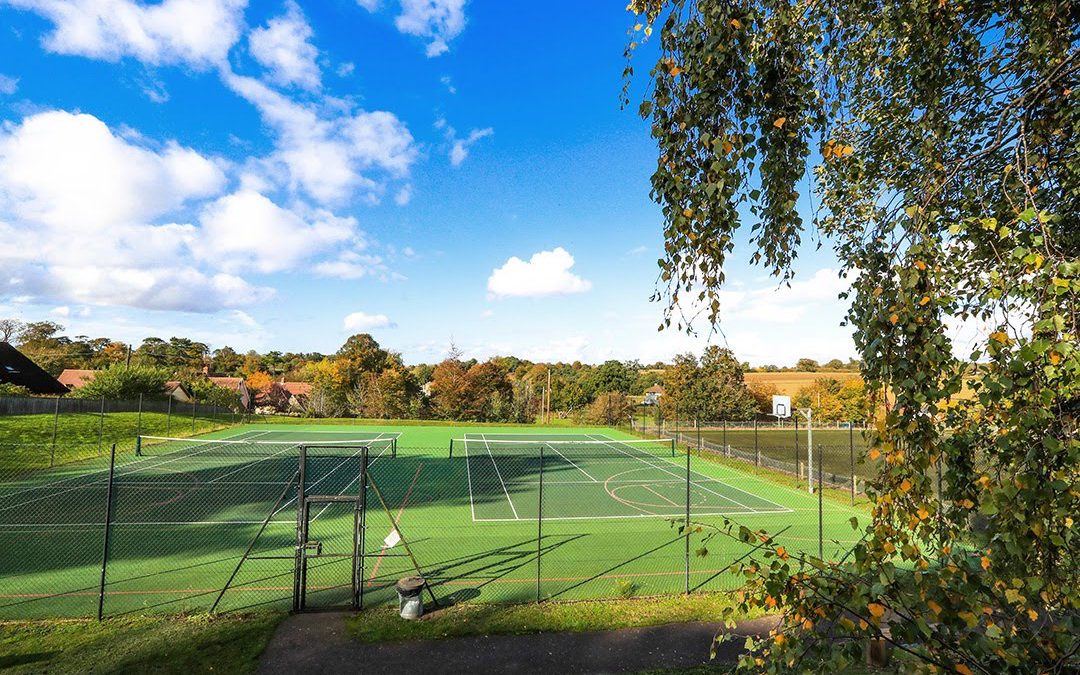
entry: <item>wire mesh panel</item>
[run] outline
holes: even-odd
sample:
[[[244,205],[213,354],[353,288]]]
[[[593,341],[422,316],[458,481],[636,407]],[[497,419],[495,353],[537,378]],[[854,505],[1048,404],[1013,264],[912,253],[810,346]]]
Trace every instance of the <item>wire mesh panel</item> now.
[[[103,544],[109,465],[109,457],[97,457],[49,469],[49,448],[0,447],[3,457],[0,461],[0,619],[92,616],[96,613]]]

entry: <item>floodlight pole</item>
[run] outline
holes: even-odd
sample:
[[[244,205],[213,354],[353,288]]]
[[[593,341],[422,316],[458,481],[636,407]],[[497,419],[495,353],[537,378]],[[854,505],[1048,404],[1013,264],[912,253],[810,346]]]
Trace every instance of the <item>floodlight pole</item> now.
[[[801,413],[805,418],[807,422],[807,451],[808,455],[807,470],[807,475],[808,491],[812,494],[814,493],[813,478],[813,456],[812,433],[812,408],[808,408],[802,409],[797,409],[797,412]]]

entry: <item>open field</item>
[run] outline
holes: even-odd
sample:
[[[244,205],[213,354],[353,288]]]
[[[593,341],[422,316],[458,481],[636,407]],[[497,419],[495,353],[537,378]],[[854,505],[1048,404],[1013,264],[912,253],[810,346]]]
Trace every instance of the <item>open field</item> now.
[[[744,375],[745,381],[748,385],[757,384],[770,384],[776,386],[780,394],[792,396],[796,395],[800,389],[812,383],[818,379],[833,379],[843,382],[853,379],[859,379],[859,373],[851,371],[836,371],[802,372],[794,371],[790,372],[749,372]]]
[[[202,441],[144,441],[142,457],[126,451],[118,459],[112,487],[104,614],[113,617],[149,612],[207,611],[233,572],[239,571],[220,609],[288,608],[292,600],[298,515],[295,475],[299,466],[297,444],[314,444],[305,467],[306,495],[365,497],[357,575],[365,606],[394,603],[393,583],[413,570],[402,546],[388,537],[397,525],[440,602],[505,602],[643,596],[736,588],[726,567],[751,548],[714,532],[727,520],[777,533],[789,551],[818,554],[818,498],[757,471],[682,453],[671,456],[671,441],[639,441],[615,429],[530,427],[523,437],[521,427],[285,425],[253,424],[204,436]],[[7,475],[0,487],[0,567],[7,581],[0,601],[0,619],[93,615],[97,610],[109,483],[106,461],[96,459]],[[338,606],[352,599],[354,502],[318,502],[300,513],[313,546],[305,558],[307,607]],[[824,505],[822,550],[827,557],[840,555],[856,538],[847,520],[866,512],[830,498]],[[692,519],[705,529],[687,541],[672,524],[684,519],[688,500]],[[359,447],[372,447],[368,488],[361,492]],[[248,545],[253,556],[237,568]],[[461,440],[450,457],[450,439]]]

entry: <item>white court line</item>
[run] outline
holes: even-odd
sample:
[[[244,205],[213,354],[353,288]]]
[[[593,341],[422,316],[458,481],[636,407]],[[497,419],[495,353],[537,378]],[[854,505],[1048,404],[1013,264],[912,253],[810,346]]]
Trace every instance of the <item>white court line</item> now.
[[[97,485],[108,484],[108,471],[101,471],[97,473],[104,473],[106,477],[98,480],[85,483],[57,492],[51,492],[40,497],[23,501],[13,505],[0,507],[0,511],[8,510],[46,499],[50,499],[66,493]],[[173,462],[192,457],[207,451],[215,449],[211,443],[205,450],[187,453],[181,456],[177,456],[148,466],[138,462],[123,465],[128,468],[134,464],[139,464],[134,469],[114,474],[114,483],[119,478],[148,469],[154,469]],[[61,481],[46,484],[6,495],[2,495],[4,499],[23,493],[54,486],[93,474],[86,474]]]
[[[468,450],[468,440],[466,437],[464,440],[468,487],[469,489],[469,499],[472,518],[475,523],[476,519],[474,500],[471,477],[470,462]]]
[[[699,471],[691,469],[691,473],[696,475],[706,480],[713,481],[728,488],[742,492],[748,496],[769,503],[776,507],[780,510],[765,510],[755,509],[755,511],[765,513],[790,512],[794,510],[784,506],[758,495],[739,488],[715,477],[702,473]],[[707,488],[692,480],[691,485],[697,485],[703,489],[714,494],[719,494]],[[725,498],[747,508],[752,508],[726,496]],[[611,439],[603,434],[598,434],[611,442],[619,442],[615,439]],[[682,468],[680,465],[665,460],[661,460],[670,465]]]
[[[356,476],[336,494],[340,495],[343,494],[346,490],[359,480],[362,476]],[[331,503],[326,503],[323,507],[321,511],[308,521],[310,523],[318,519],[331,505]],[[368,469],[380,458],[377,456],[368,463]],[[381,440],[382,433],[378,436],[372,439],[366,439],[369,441]],[[323,478],[329,477],[337,468],[336,466],[334,469]],[[350,458],[356,456],[355,452]],[[339,468],[344,462],[338,465]],[[364,485],[362,489],[367,489]],[[361,456],[363,451],[361,450]]]
[[[670,519],[677,518],[681,519],[685,517],[685,513],[657,514],[647,513],[639,514],[596,516],[544,516],[544,521],[604,520],[643,518],[661,518]],[[743,516],[756,515],[773,515],[777,512],[745,511],[727,511],[720,512],[693,513],[692,516],[709,517]],[[479,518],[476,522],[520,522],[522,519],[504,518]]]
[[[495,469],[506,497],[514,514],[515,519],[519,519],[518,514],[510,496],[505,483],[502,477],[497,463],[492,453],[485,434],[481,434],[481,436],[493,465]]]
[[[544,445],[552,449],[571,465],[582,473],[596,483],[600,483],[601,482],[587,472],[567,457],[556,448],[554,446],[550,446],[544,441]],[[542,466],[540,470],[544,470]]]
[[[607,442],[609,446],[632,458],[636,459],[646,465],[674,476],[682,477],[664,467],[645,460],[641,457],[627,452],[617,446],[612,446],[611,443],[617,443],[616,439],[611,439],[605,436],[603,439],[598,439],[594,438],[593,440],[602,440]],[[702,487],[702,489],[737,505],[745,509],[753,509],[749,506],[715,491]],[[685,479],[689,480],[688,475]]]

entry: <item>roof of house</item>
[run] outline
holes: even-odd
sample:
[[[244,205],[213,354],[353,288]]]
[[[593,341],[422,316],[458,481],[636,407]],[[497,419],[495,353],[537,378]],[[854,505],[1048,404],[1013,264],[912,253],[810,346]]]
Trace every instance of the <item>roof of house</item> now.
[[[95,378],[97,371],[93,370],[79,369],[64,369],[57,379],[62,384],[71,389],[77,388],[89,383]]]
[[[171,394],[178,389],[182,391],[182,392],[190,397],[191,393],[181,382],[177,381],[166,381],[165,384],[164,389],[167,394]]]
[[[68,388],[37,365],[13,346],[6,342],[0,342],[0,383],[8,383],[23,387],[33,393],[42,394],[60,394],[67,393]]]
[[[209,376],[208,380],[216,386],[234,390],[240,390],[244,383],[243,378],[237,377]]]
[[[280,382],[279,384],[287,391],[294,396],[302,396],[310,394],[312,387],[311,383],[301,382]]]
[[[663,394],[664,390],[662,386],[657,384],[645,390],[645,393],[650,393]]]

